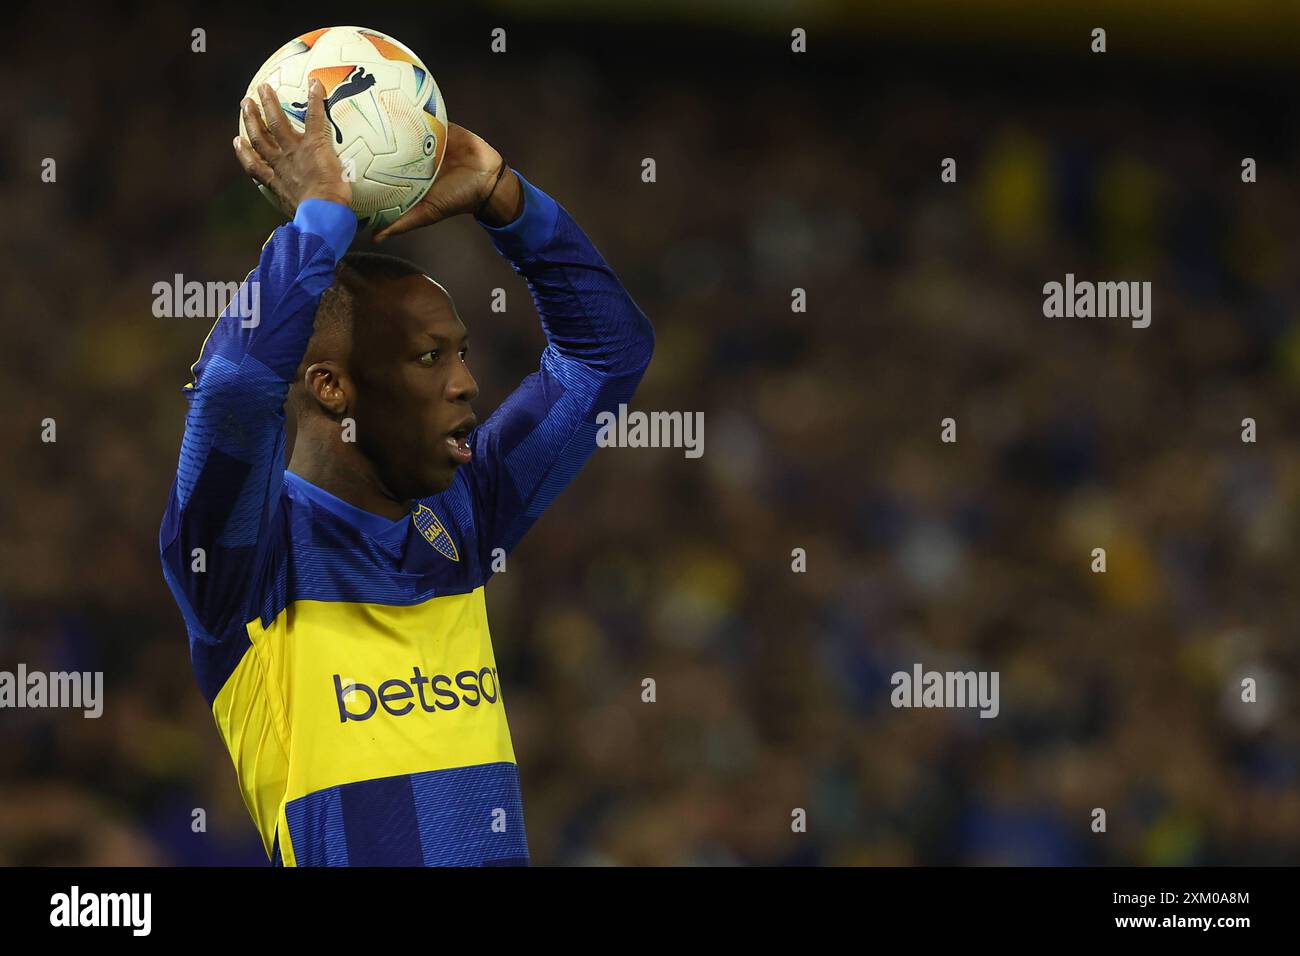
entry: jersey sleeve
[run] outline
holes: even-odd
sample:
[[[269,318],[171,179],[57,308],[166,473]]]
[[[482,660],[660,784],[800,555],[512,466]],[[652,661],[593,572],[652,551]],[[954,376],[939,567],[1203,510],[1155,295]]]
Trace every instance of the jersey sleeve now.
[[[159,543],[165,579],[181,608],[192,640],[217,642],[252,618],[259,602],[253,584],[266,566],[283,491],[286,397],[313,330],[315,314],[321,295],[333,283],[335,268],[356,233],[356,216],[347,206],[313,198],[300,204],[293,221],[278,227],[263,247],[258,264],[212,329],[193,368],[193,381],[183,388],[188,407],[178,466],[160,531]]]
[[[597,415],[629,401],[649,364],[654,344],[653,327],[599,252],[564,208],[520,175],[525,210],[514,222],[500,228],[483,225],[497,249],[527,283],[548,343],[541,355],[540,365],[471,436],[472,460],[462,471],[470,485],[485,577],[495,548],[509,552],[555,497],[571,481],[596,448]]]

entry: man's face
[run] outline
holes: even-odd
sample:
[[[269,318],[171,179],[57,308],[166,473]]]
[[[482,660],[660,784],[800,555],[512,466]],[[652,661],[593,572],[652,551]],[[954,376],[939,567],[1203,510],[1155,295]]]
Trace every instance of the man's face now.
[[[348,366],[354,389],[350,404],[356,424],[356,441],[361,451],[373,463],[386,490],[399,500],[421,498],[444,491],[452,482],[456,468],[471,460],[466,438],[475,421],[470,405],[479,390],[465,363],[467,332],[445,290],[426,276],[411,276],[374,283],[372,290],[354,304],[366,314],[355,323]]]

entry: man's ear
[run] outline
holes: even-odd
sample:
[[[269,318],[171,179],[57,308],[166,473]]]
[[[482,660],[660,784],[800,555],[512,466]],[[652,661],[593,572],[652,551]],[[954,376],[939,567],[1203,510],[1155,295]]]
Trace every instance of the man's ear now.
[[[335,361],[322,361],[311,365],[306,369],[304,383],[309,396],[328,414],[335,417],[342,416],[348,409],[350,398],[349,393],[350,383],[346,381],[341,367]]]

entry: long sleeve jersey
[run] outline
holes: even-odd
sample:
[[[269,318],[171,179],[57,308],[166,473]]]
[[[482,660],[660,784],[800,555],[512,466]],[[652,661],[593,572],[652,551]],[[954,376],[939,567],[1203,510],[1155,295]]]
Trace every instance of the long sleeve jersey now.
[[[653,328],[605,261],[564,208],[521,176],[525,205],[520,218],[502,228],[483,226],[497,249],[526,281],[548,340],[538,367],[471,436],[472,458],[445,492],[412,503],[410,514],[397,522],[354,507],[285,469],[285,400],[313,330],[316,308],[357,228],[354,213],[340,204],[310,199],[267,242],[247,282],[257,282],[260,315],[254,324],[229,307],[210,332],[184,392],[188,407],[179,463],[159,535],[164,576],[184,616],[195,675],[234,763],[239,786],[272,863],[288,865],[503,865],[529,862],[519,780],[483,598],[495,554],[508,553],[596,449],[597,415],[629,401],[651,357]]]

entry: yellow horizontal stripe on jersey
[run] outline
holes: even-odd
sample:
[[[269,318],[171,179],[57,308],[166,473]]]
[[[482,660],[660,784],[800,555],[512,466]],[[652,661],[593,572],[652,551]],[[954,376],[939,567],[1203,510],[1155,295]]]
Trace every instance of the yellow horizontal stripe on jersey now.
[[[289,767],[286,728],[268,703],[267,683],[256,647],[247,651],[214,701],[213,711],[220,734],[231,755],[244,801],[262,837],[267,855],[271,855],[276,826],[282,815]]]
[[[515,760],[487,622],[484,591],[481,586],[470,593],[437,597],[413,606],[313,601],[294,601],[265,629],[258,618],[246,625],[252,645],[215,699],[213,712],[236,767],[244,797],[269,849],[277,822],[281,829],[281,852],[287,865],[292,854],[283,820],[285,804],[313,792],[348,783],[391,776]]]

